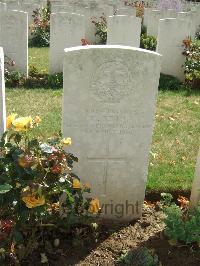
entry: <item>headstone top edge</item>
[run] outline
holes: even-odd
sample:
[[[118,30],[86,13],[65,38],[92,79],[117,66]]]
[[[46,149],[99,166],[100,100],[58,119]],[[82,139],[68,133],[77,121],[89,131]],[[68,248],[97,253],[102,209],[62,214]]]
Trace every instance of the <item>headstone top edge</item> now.
[[[156,52],[144,49],[129,46],[117,45],[88,45],[86,46],[79,46],[67,48],[64,49],[64,51],[67,55],[68,52],[74,52],[84,50],[95,50],[102,49],[106,50],[113,49],[117,49],[133,51],[138,52],[142,52],[144,54],[149,54],[156,55],[160,57],[162,56],[162,55]]]

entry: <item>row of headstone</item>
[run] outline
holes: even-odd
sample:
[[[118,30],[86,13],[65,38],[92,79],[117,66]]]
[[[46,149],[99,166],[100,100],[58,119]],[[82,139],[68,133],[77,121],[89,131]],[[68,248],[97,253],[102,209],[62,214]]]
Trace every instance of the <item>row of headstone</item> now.
[[[195,10],[187,12],[176,12],[176,11],[172,9],[162,10],[155,10],[150,8],[146,8],[145,10],[144,17],[144,24],[147,28],[147,33],[148,35],[157,37],[159,24],[160,19],[171,18],[180,18],[184,19],[189,20],[192,22],[191,25],[191,30],[190,28],[189,33],[193,39],[194,37],[194,31],[195,33],[198,29],[200,22],[200,14],[197,8],[196,12]]]
[[[147,27],[147,35],[153,36],[157,38],[157,47],[156,51],[162,55],[162,65],[161,72],[165,74],[174,76],[184,82],[184,76],[183,67],[185,59],[184,55],[182,54],[184,50],[183,44],[183,40],[190,38],[194,40],[196,32],[200,30],[200,7],[197,6],[188,12],[175,12],[175,10],[155,10],[151,8],[145,9],[144,23]]]
[[[62,72],[63,58],[63,49],[69,47],[77,46],[81,45],[81,40],[86,39],[88,43],[92,44],[98,42],[98,38],[95,34],[96,28],[91,18],[94,13],[93,9],[89,9],[89,14],[84,16],[79,14],[64,12],[52,13],[50,20],[50,73]],[[133,15],[115,15],[107,17],[107,44],[126,45],[136,47],[140,46],[141,19]],[[98,17],[102,16],[101,9],[99,11]]]

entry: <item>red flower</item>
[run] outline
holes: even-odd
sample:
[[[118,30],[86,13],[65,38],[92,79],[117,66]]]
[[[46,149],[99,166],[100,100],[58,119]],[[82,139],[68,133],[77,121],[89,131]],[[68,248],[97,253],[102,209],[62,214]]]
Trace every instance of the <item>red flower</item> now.
[[[85,39],[81,39],[82,46],[90,45],[89,44],[89,42]]]
[[[54,174],[60,174],[62,171],[62,166],[60,164],[56,164],[51,168],[51,172]]]

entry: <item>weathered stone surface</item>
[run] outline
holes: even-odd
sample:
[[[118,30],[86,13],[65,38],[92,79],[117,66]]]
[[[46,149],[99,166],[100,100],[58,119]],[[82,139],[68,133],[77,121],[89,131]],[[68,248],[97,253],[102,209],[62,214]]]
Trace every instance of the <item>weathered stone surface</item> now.
[[[62,72],[63,68],[63,63],[64,49],[70,47],[78,46],[81,45],[81,39],[85,38],[84,16],[78,14],[74,14],[61,12],[62,13],[56,13],[51,14],[50,25],[50,73],[55,73]]]
[[[196,28],[196,19],[194,15],[192,14],[194,13],[188,12],[179,12],[178,15],[178,19],[181,19],[188,20],[190,24],[189,37],[190,35],[191,39],[194,39],[195,38]]]
[[[2,135],[6,128],[6,116],[5,99],[5,89],[4,72],[4,54],[3,49],[4,48],[0,47],[0,139]]]
[[[18,70],[23,73],[27,75],[28,73],[28,14],[24,12],[20,11],[2,11],[0,17],[0,46],[4,47],[4,52],[6,56],[10,57],[10,59],[14,60],[16,64],[12,68],[12,70]]]
[[[141,23],[141,18],[136,17],[132,16],[126,16],[121,15],[117,16],[112,16],[108,18],[108,25],[107,40],[107,44],[112,45],[125,45],[129,46],[138,47],[140,46]]]
[[[166,19],[161,19],[159,23],[159,28],[157,42],[157,52],[162,55],[162,63],[161,72],[165,74],[174,76],[184,82],[184,73],[182,65],[184,64],[185,58],[182,53],[184,49],[183,44],[183,40],[185,40],[190,34],[191,25],[191,21],[179,19],[171,18]]]
[[[132,16],[136,16],[136,9],[135,9],[132,7],[125,7],[117,9],[116,14],[117,15],[123,15]]]
[[[147,35],[157,37],[158,33],[158,27],[159,21],[162,17],[162,11],[158,10],[153,10],[149,11],[148,17],[147,28]]]
[[[65,49],[64,66],[64,89],[62,123],[62,129],[64,136],[68,136],[72,137],[73,143],[69,150],[79,157],[79,162],[74,169],[75,173],[83,180],[91,183],[93,195],[100,199],[102,207],[103,217],[107,219],[122,221],[129,221],[140,217],[142,204],[144,199],[145,186],[148,168],[148,157],[150,149],[154,121],[154,117],[157,91],[160,72],[160,56],[156,53],[145,50],[128,47],[118,46],[107,46],[88,46]]]

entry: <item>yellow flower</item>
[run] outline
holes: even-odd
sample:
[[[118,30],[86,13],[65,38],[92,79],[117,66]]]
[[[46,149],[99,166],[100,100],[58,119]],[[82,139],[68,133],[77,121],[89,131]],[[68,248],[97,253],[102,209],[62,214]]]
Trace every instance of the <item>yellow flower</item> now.
[[[25,155],[21,157],[18,159],[18,163],[20,167],[21,166],[23,168],[29,168],[33,166],[35,162],[35,158],[31,155]]]
[[[88,211],[91,213],[97,214],[99,212],[100,208],[100,203],[98,199],[94,199],[90,201],[90,205]]]
[[[34,120],[36,124],[39,124],[41,122],[41,118],[38,116],[36,116]]]
[[[73,182],[73,188],[76,189],[80,189],[81,188],[81,184],[79,180],[78,179],[74,179]]]
[[[11,127],[12,123],[15,119],[17,115],[17,114],[14,113],[12,114],[7,117],[6,124],[7,129],[9,129]]]
[[[16,182],[16,188],[20,188],[21,186],[22,185],[18,182]]]
[[[61,142],[62,142],[63,145],[67,145],[67,146],[72,144],[72,141],[70,137],[66,138],[63,138]]]
[[[25,202],[27,208],[33,208],[44,205],[45,204],[45,200],[44,196],[39,197],[35,197],[37,196],[33,193],[22,197],[22,201],[24,201],[24,204]]]
[[[31,128],[32,124],[32,118],[30,117],[22,117],[15,119],[12,123],[13,127],[14,125],[14,130],[19,132],[20,131],[25,131],[30,128]]]

